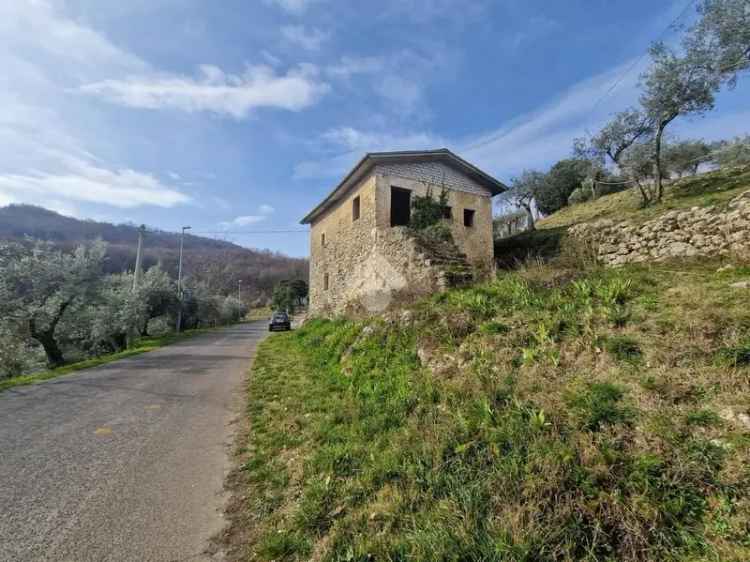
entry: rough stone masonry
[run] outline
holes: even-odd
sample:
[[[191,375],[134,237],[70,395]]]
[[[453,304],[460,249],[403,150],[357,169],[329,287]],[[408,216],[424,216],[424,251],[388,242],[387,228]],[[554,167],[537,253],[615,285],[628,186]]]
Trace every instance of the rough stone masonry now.
[[[641,224],[606,219],[572,226],[568,232],[575,239],[594,248],[598,258],[603,264],[613,266],[631,263],[703,256],[735,256],[741,259],[750,259],[750,190],[734,198],[726,206],[695,207],[684,210],[673,210]]]

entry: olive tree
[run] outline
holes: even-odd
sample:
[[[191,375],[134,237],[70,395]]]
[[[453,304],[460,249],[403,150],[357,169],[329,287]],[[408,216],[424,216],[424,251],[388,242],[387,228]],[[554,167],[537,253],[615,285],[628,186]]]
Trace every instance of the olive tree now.
[[[546,174],[538,171],[530,170],[524,170],[520,176],[511,179],[510,189],[503,194],[502,198],[509,203],[524,210],[526,212],[529,230],[535,230],[535,199],[538,193],[544,188],[546,179]]]
[[[658,41],[650,49],[652,65],[641,77],[643,92],[640,100],[645,112],[653,121],[655,129],[654,140],[654,174],[656,185],[655,201],[661,201],[663,194],[663,186],[664,168],[662,160],[662,141],[667,126],[679,116],[691,114],[701,114],[713,108],[714,104],[714,95],[720,84],[719,76],[714,72],[708,55],[703,50],[688,50],[682,55]]]
[[[736,84],[739,74],[750,69],[750,0],[702,0],[698,5],[699,18],[684,37],[683,44],[686,50],[701,54],[702,57],[710,62],[712,71],[724,82],[732,87]]]
[[[53,368],[64,363],[64,355],[59,343],[58,326],[68,310],[78,303],[85,303],[95,293],[99,283],[106,246],[100,241],[84,246],[80,246],[72,253],[63,252],[49,243],[39,242],[30,245],[8,244],[0,246],[0,315],[20,332],[34,339],[43,347],[48,365]]]
[[[135,290],[137,301],[143,304],[143,311],[138,328],[140,336],[148,336],[148,323],[153,319],[176,312],[179,303],[176,293],[175,285],[167,273],[157,265],[148,269],[143,276],[141,282]]]
[[[731,141],[726,142],[722,142],[714,154],[713,159],[718,165],[723,167],[728,166],[733,166],[750,165],[750,134],[743,137],[737,137]]]
[[[709,161],[711,157],[711,147],[705,142],[701,140],[685,140],[668,144],[665,148],[664,153],[664,158],[668,171],[676,173],[680,178],[686,174],[695,175],[698,169],[701,164]]]
[[[653,133],[653,124],[652,117],[637,108],[630,108],[616,114],[598,133],[593,136],[588,144],[593,155],[608,156],[612,163],[619,166],[620,158],[625,150],[639,140]]]

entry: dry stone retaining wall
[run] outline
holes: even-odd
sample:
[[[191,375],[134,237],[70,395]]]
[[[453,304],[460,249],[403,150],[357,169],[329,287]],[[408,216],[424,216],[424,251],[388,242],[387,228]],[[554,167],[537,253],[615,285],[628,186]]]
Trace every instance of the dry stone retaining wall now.
[[[690,209],[670,211],[641,224],[606,219],[572,226],[567,232],[576,240],[594,248],[598,258],[603,264],[613,266],[631,263],[703,256],[733,255],[743,259],[750,259],[750,190],[729,201],[726,207],[694,207]]]

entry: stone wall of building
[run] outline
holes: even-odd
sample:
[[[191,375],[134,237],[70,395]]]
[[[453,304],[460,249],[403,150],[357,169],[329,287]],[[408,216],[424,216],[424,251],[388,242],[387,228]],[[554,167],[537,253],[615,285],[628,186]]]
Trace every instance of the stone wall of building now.
[[[444,185],[448,189],[457,190],[480,195],[489,195],[488,191],[473,179],[448,165],[442,162],[431,162],[396,163],[388,164],[378,164],[375,169],[376,175],[406,178],[419,181],[430,186],[437,191]]]
[[[591,247],[603,264],[614,266],[631,263],[703,256],[709,257],[731,255],[750,260],[750,190],[733,199],[726,206],[694,207],[690,209],[670,211],[638,225],[625,221],[602,220],[575,225],[568,230],[569,235],[581,243]]]
[[[492,268],[494,260],[494,251],[492,231],[492,203],[490,193],[482,188],[478,193],[461,190],[447,189],[448,205],[451,209],[450,225],[453,238],[460,250],[466,255],[469,262],[477,267]],[[378,215],[376,223],[379,228],[390,229],[391,187],[398,187],[410,190],[413,196],[424,196],[431,188],[434,198],[439,195],[434,185],[409,177],[377,174],[377,183],[378,202],[377,209]],[[474,210],[474,224],[470,227],[464,226],[463,215],[465,209]]]
[[[410,177],[383,174],[377,169],[311,225],[310,306],[312,315],[331,315],[359,308],[369,312],[379,312],[391,305],[395,299],[433,293],[444,285],[445,273],[403,228],[390,226],[391,186],[412,190],[412,195],[425,195],[430,187],[426,182]],[[451,186],[448,190],[448,204],[452,210],[451,228],[456,244],[469,263],[479,271],[490,271],[494,265],[491,199],[489,191],[481,187],[458,189]],[[463,219],[464,209],[474,210],[473,226],[465,226]],[[353,221],[352,208],[355,197],[360,197],[360,218]],[[404,167],[399,172],[417,175],[416,169]]]
[[[311,225],[309,296],[311,313],[341,309],[340,296],[344,294],[352,279],[351,270],[369,257],[375,242],[376,221],[376,180],[373,174],[366,178],[344,198]],[[358,220],[353,220],[352,212],[353,202],[356,197],[360,197],[360,216]],[[328,288],[324,287],[326,274],[328,278]]]

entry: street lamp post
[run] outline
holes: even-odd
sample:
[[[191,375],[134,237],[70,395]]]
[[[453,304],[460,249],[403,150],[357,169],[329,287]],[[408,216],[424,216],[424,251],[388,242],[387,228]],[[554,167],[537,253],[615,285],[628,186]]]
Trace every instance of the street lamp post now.
[[[179,256],[178,267],[178,277],[177,284],[178,300],[179,302],[178,307],[176,329],[176,333],[179,333],[181,328],[182,312],[182,301],[183,297],[182,284],[182,266],[184,243],[184,239],[186,230],[190,230],[191,226],[183,226],[181,232]]]

